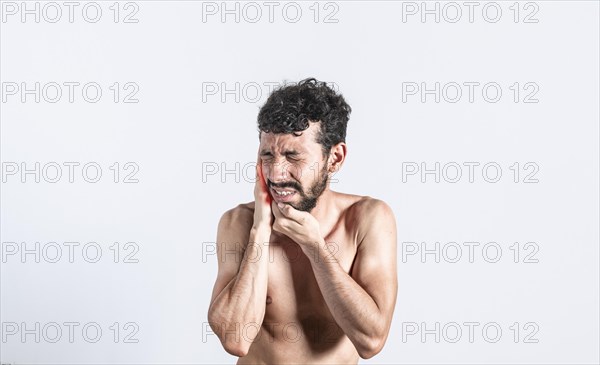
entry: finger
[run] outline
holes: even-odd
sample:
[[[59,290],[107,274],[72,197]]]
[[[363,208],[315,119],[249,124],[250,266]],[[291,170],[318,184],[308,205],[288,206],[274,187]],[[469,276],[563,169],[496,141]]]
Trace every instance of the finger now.
[[[271,204],[272,211],[276,219],[283,219],[285,218],[281,212],[280,209],[275,201],[274,200]]]
[[[259,152],[257,155],[256,168],[256,178],[261,180],[262,182],[262,163]]]
[[[259,185],[260,187],[261,183],[262,167],[260,161],[260,159],[258,159],[256,164],[255,167],[255,182],[258,187]]]
[[[257,181],[257,183],[260,188],[261,192],[266,195],[266,200],[268,204],[271,204],[272,200],[272,198],[270,194],[264,177],[262,171],[262,163],[260,159],[260,157],[258,157],[256,168],[257,176],[256,175]]]
[[[262,164],[259,157],[258,161],[257,159],[256,168],[256,177],[261,184],[262,186]]]
[[[281,216],[278,218],[276,217],[272,227],[276,231],[284,234],[293,239],[299,232],[301,232],[302,227],[296,222],[287,218]],[[274,209],[277,210],[277,207]]]
[[[283,216],[292,220],[296,222],[301,225],[305,224],[306,218],[306,214],[309,214],[308,213],[296,210],[295,208],[290,205],[284,204],[279,204],[278,206],[279,210]]]
[[[272,204],[272,211],[274,215],[277,223],[279,221],[279,226],[289,232],[298,232],[302,229],[302,225],[298,223],[298,222],[287,217],[281,212],[279,205],[281,205],[285,208],[287,205],[280,203],[278,204],[274,202]]]
[[[279,222],[279,226],[284,228],[287,230],[291,229],[295,231],[299,229],[300,225],[296,222],[284,216],[279,207],[280,203],[272,202],[271,206],[273,214],[275,218],[276,222]]]
[[[257,167],[257,176],[258,182],[261,187],[261,190],[266,192],[264,179],[262,171],[262,165],[259,160]]]

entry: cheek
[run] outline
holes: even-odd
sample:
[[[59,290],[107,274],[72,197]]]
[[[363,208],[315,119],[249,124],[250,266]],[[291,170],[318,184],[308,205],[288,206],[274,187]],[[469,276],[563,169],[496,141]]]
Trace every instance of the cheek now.
[[[301,171],[301,175],[298,180],[299,180],[303,187],[309,187],[313,185],[314,183],[318,178],[318,170],[313,167],[309,166],[305,166]]]
[[[307,169],[306,169],[302,166],[295,164],[290,164],[286,166],[286,167],[288,174],[289,175],[295,180],[301,182],[306,180]]]

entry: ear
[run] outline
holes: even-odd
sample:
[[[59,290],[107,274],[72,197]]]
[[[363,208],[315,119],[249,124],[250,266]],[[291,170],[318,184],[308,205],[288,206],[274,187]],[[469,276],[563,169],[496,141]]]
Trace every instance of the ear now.
[[[340,142],[332,147],[329,154],[328,165],[328,172],[332,173],[340,170],[345,160],[347,153],[347,147],[344,142]]]

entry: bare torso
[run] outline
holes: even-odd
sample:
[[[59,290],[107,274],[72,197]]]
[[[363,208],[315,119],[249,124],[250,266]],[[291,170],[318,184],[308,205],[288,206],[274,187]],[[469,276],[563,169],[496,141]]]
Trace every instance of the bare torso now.
[[[290,362],[306,364],[358,364],[359,355],[354,346],[336,323],[324,299],[316,280],[309,260],[299,246],[286,236],[273,231],[270,240],[268,282],[265,317],[261,326],[247,326],[241,332],[254,333],[259,331],[247,355],[239,359],[238,364],[273,364]],[[336,208],[328,213],[328,222],[320,222],[321,232],[331,251],[331,260],[336,259],[345,272],[350,274],[357,250],[357,216],[355,207],[366,197],[336,193]],[[240,205],[248,215],[249,219],[242,220],[251,224],[254,207],[254,202]]]

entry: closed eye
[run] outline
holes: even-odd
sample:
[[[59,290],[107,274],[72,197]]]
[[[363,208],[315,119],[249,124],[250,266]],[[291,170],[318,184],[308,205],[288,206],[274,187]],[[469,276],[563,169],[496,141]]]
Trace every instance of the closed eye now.
[[[285,155],[287,158],[295,161],[299,160],[299,153],[295,151],[288,151],[290,152],[286,152]]]

